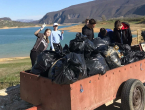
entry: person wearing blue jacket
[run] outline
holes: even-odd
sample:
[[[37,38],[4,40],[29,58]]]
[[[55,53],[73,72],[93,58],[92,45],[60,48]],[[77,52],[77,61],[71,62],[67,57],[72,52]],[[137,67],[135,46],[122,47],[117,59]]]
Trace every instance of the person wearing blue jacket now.
[[[102,39],[107,38],[105,37],[109,37],[111,43],[114,43],[113,36],[113,31],[110,29],[101,28],[99,33],[98,36],[99,37]]]
[[[60,43],[60,40],[63,40],[63,35],[64,31],[61,32],[57,30],[58,28],[58,23],[54,23],[53,26],[54,30],[52,30],[50,38],[51,46],[50,45],[50,50],[55,51],[63,52],[62,51],[62,47]]]

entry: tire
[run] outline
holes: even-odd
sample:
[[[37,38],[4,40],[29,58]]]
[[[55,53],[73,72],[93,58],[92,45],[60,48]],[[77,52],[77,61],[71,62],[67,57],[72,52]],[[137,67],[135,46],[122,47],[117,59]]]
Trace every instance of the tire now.
[[[144,110],[145,106],[145,91],[144,86],[141,81],[140,81],[136,79],[130,79],[126,81],[123,87],[121,95],[121,101],[123,110]]]

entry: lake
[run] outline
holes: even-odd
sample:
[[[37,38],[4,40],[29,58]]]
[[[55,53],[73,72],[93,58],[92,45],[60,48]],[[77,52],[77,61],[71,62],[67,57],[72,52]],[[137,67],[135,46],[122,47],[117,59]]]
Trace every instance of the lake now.
[[[41,27],[33,27],[31,28],[23,28],[7,29],[0,29],[0,58],[18,57],[26,57],[30,55],[30,51],[34,45],[36,41],[37,37],[33,33]],[[64,46],[65,44],[69,44],[69,41],[75,38],[76,34],[76,32],[72,32],[64,31],[64,40],[61,41],[61,45]],[[54,29],[51,27],[45,27],[41,33],[43,33],[46,28]],[[59,26],[59,28],[70,27],[68,26]],[[95,33],[95,37],[99,36],[98,35],[98,33]],[[50,46],[50,44],[48,48],[49,50]],[[75,25],[74,23],[73,25]],[[71,24],[70,26],[72,26]]]

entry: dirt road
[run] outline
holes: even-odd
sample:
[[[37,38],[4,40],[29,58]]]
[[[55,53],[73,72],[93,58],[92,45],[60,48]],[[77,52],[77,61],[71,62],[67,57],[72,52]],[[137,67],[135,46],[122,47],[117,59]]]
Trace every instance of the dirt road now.
[[[103,105],[96,109],[94,110],[123,110],[121,107],[121,100],[119,100],[114,103],[108,106],[104,105]]]

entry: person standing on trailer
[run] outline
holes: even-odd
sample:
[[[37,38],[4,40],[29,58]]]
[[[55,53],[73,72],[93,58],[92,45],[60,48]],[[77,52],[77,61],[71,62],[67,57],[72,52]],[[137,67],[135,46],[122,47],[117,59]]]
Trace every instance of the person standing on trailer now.
[[[86,27],[89,23],[89,19],[86,19],[85,21],[85,25]]]
[[[89,24],[84,26],[82,29],[82,34],[87,36],[88,39],[92,41],[94,38],[94,32],[93,28],[95,27],[96,23],[97,22],[93,19],[90,19],[89,22]]]
[[[35,44],[32,50],[31,51],[30,55],[32,66],[33,67],[37,58],[38,55],[43,51],[47,49],[49,41],[48,37],[51,35],[51,30],[50,29],[46,29],[44,33],[38,33],[43,30],[46,25],[45,26],[45,22],[38,31],[37,29],[37,31],[33,34],[38,37],[37,38],[37,39]]]
[[[114,25],[115,29],[114,27],[114,37],[113,38],[116,43],[127,44],[131,46],[132,40],[132,34],[130,29],[130,25],[128,23],[119,21],[120,20],[117,20]]]
[[[101,28],[99,34],[98,32],[98,37],[100,37],[102,39],[107,39],[111,42],[109,43],[114,43],[113,36],[113,31],[110,29]]]
[[[52,30],[50,38],[51,45],[50,50],[60,52],[62,52],[62,47],[60,43],[60,40],[63,40],[63,37],[64,31],[60,31],[62,32],[58,31],[58,23],[54,23],[53,26],[54,29]]]

